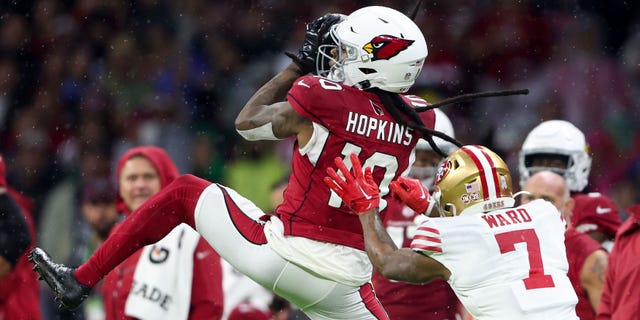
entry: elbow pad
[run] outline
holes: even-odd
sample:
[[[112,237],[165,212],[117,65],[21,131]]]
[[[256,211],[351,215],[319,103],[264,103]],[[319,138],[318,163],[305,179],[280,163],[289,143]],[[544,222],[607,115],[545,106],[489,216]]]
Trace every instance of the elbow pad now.
[[[273,132],[272,123],[270,122],[260,126],[252,129],[244,130],[236,130],[242,137],[249,141],[266,140],[282,140],[275,136]]]
[[[10,262],[14,267],[22,254],[27,250],[31,243],[28,225],[26,220],[16,203],[7,193],[0,195],[0,255]]]

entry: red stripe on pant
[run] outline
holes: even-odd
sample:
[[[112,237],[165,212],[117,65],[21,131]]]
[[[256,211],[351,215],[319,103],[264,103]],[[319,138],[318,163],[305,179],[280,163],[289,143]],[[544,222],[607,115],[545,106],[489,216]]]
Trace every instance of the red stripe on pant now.
[[[241,208],[237,205],[229,195],[226,189],[218,185],[223,193],[228,212],[235,227],[242,236],[248,241],[254,244],[259,245],[266,244],[267,240],[264,232],[264,228],[263,224],[245,215]]]
[[[384,320],[388,320],[390,319],[384,308],[381,303],[376,296],[374,292],[373,287],[371,283],[367,283],[359,288],[359,293],[366,307],[377,319]]]

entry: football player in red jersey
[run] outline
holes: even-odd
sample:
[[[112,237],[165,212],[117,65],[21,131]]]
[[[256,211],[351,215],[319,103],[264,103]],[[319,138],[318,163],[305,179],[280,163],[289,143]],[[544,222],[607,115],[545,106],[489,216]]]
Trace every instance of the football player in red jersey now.
[[[564,178],[571,193],[573,211],[567,221],[569,227],[567,231],[567,254],[571,266],[570,271],[571,279],[579,299],[576,309],[581,319],[594,319],[598,307],[604,284],[604,274],[608,258],[602,257],[602,252],[597,250],[598,259],[584,261],[588,254],[594,251],[593,246],[585,244],[586,240],[575,246],[569,243],[580,243],[576,234],[581,232],[589,235],[609,252],[613,245],[612,241],[621,222],[618,212],[613,201],[606,196],[597,192],[583,193],[587,187],[591,164],[591,157],[588,152],[588,146],[583,132],[571,123],[564,120],[548,120],[541,123],[531,130],[523,143],[519,157],[520,182],[522,187],[531,176],[540,171],[547,170],[557,173]]]
[[[616,232],[622,222],[614,202],[606,196],[598,192],[585,193],[591,168],[591,157],[588,152],[588,147],[584,134],[570,122],[563,120],[549,120],[541,123],[528,134],[522,146],[519,156],[519,170],[521,187],[527,179],[537,171],[548,170],[555,172],[564,177],[575,201],[574,209],[570,219],[572,225],[577,231],[586,233],[599,242],[610,252]]]
[[[454,139],[434,131],[434,111],[418,113],[413,108],[428,105],[421,97],[403,95],[413,84],[427,57],[427,44],[419,28],[407,16],[390,8],[374,6],[356,10],[348,16],[328,14],[309,24],[303,47],[294,62],[268,82],[251,97],[236,119],[236,129],[247,140],[281,139],[296,135],[291,177],[282,202],[273,215],[267,215],[250,201],[227,187],[188,175],[179,177],[131,214],[87,262],[75,269],[52,262],[44,251],[36,249],[31,256],[36,270],[53,289],[63,307],[72,308],[80,304],[89,288],[124,259],[143,245],[155,242],[183,221],[201,233],[220,255],[237,269],[258,283],[290,301],[313,319],[389,319],[374,293],[371,283],[372,266],[365,253],[362,230],[357,218],[349,213],[349,209],[323,182],[326,167],[332,165],[334,158],[356,153],[363,162],[375,168],[374,175],[382,189],[381,211],[385,209],[389,183],[409,169],[413,149],[420,137],[432,142],[432,134],[457,143]],[[321,76],[304,76],[314,71]]]

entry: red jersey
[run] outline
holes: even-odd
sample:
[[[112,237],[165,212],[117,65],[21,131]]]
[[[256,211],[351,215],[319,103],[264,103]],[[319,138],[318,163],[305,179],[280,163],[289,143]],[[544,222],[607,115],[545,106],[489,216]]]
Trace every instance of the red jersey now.
[[[597,319],[602,320],[607,319],[628,320],[637,319],[640,312],[640,265],[640,220],[640,205],[635,205],[627,210],[630,216],[622,225],[619,229],[615,239],[615,244],[610,255],[606,272],[605,283],[598,311]]]
[[[42,318],[40,306],[40,285],[38,281],[37,274],[32,270],[33,264],[28,261],[28,256],[35,243],[35,227],[31,215],[32,205],[31,201],[10,187],[7,187],[11,196],[19,206],[27,222],[29,229],[31,244],[27,250],[22,254],[11,272],[4,276],[0,282],[0,319],[23,319],[38,320]]]
[[[588,235],[580,232],[571,227],[565,233],[565,245],[567,253],[567,259],[569,263],[569,270],[567,274],[578,297],[578,302],[576,306],[576,313],[581,320],[586,320],[595,319],[596,314],[591,305],[586,290],[582,287],[580,279],[580,273],[584,263],[588,256],[597,250],[605,250],[599,243]]]
[[[378,298],[382,303],[390,318],[396,320],[412,320],[416,319],[433,320],[456,319],[459,303],[455,294],[449,285],[445,280],[438,278],[422,285],[408,283],[389,280],[374,271],[373,278],[373,284]],[[384,223],[389,234],[398,247],[410,247],[411,242],[417,228],[414,218],[419,214],[398,201],[389,201]]]
[[[617,207],[612,199],[600,193],[593,192],[585,194],[575,194],[571,197],[574,199],[575,205],[571,217],[571,224],[576,230],[587,234],[593,231],[598,231],[603,233],[612,238],[614,238],[618,229],[622,223]]]
[[[287,96],[289,102],[297,113],[313,122],[314,128],[313,136],[307,145],[300,148],[296,142],[292,160],[292,171],[284,197],[285,201],[276,210],[285,227],[285,235],[299,236],[342,245],[364,250],[364,243],[361,226],[357,216],[349,213],[349,209],[336,194],[332,193],[323,180],[326,175],[326,168],[334,166],[334,158],[339,157],[344,158],[346,166],[350,166],[349,154],[356,153],[364,166],[372,166],[374,178],[380,187],[381,197],[380,209],[383,213],[389,196],[388,184],[409,168],[414,146],[422,134],[395,121],[383,105],[376,94],[339,84],[320,77],[304,76],[295,81]],[[434,112],[430,110],[419,114],[426,127],[433,128],[435,119]],[[428,105],[424,100],[416,96],[403,96],[405,102],[412,107],[424,106]]]

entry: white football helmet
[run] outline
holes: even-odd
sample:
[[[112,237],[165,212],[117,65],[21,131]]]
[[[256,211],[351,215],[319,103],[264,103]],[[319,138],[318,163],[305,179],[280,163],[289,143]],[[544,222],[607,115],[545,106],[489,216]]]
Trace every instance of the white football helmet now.
[[[545,170],[550,170],[559,174],[564,177],[570,190],[576,192],[583,190],[588,183],[588,178],[591,166],[591,158],[589,154],[584,134],[576,127],[568,121],[560,120],[550,120],[541,123],[530,132],[523,143],[519,158],[520,185],[522,187],[528,178],[538,171]],[[544,157],[547,156],[566,157],[567,168],[543,167],[533,167],[533,160],[536,157]]]
[[[434,130],[444,133],[453,138],[455,138],[455,134],[454,129],[452,123],[449,118],[444,112],[437,108],[434,109],[435,115],[435,121]],[[447,155],[454,151],[458,147],[452,143],[444,140],[438,137],[432,137],[437,147]],[[418,150],[433,150],[427,141],[420,138],[415,148]]]
[[[421,180],[421,182],[431,190],[433,187],[437,166],[433,166],[429,164],[425,165],[418,165],[415,161],[409,171],[408,176],[414,178]],[[439,109],[434,109],[436,117],[434,129],[448,135],[453,138],[455,138],[454,130],[451,122],[447,115]],[[458,148],[456,145],[437,137],[432,137],[437,147],[444,153],[448,155]],[[416,145],[415,150],[421,150],[434,152],[430,157],[435,157],[436,153],[426,140],[420,138]],[[416,159],[419,157],[416,153]]]
[[[389,92],[402,93],[406,92],[414,83],[421,70],[428,52],[427,45],[422,33],[415,23],[408,17],[400,12],[390,8],[378,6],[369,6],[357,10],[352,13],[343,21],[332,26],[330,33],[335,44],[319,46],[317,62],[331,62],[332,66],[322,65],[318,66],[318,75],[327,77],[335,81],[363,89],[376,87]],[[335,48],[342,48],[336,51],[338,58],[330,57],[330,51]]]

